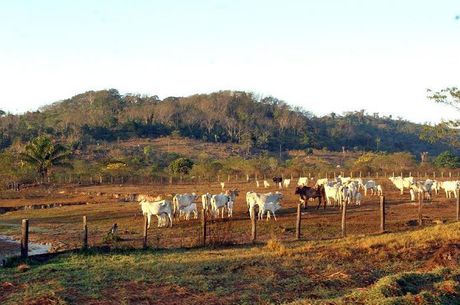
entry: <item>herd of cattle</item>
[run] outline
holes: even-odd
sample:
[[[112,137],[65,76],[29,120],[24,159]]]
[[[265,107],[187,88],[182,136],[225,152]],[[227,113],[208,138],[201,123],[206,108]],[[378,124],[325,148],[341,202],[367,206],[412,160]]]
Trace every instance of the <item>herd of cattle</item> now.
[[[362,200],[362,190],[365,196],[370,195],[383,195],[383,188],[373,180],[366,180],[359,178],[344,177],[340,176],[334,179],[318,179],[313,187],[307,186],[311,179],[304,177],[299,177],[295,191],[305,209],[309,199],[318,199],[317,209],[320,205],[339,206],[353,204],[360,205]],[[198,211],[197,202],[200,197],[195,193],[187,193],[183,194],[175,194],[171,200],[139,194],[138,199],[143,213],[147,218],[149,229],[152,215],[158,217],[158,227],[168,226],[172,228],[173,218],[188,220],[192,218],[198,219]],[[456,197],[460,186],[460,181],[448,181],[442,182],[430,179],[417,181],[412,177],[390,177],[389,179],[403,195],[404,189],[409,189],[411,201],[415,201],[417,193],[427,200],[431,200],[433,191],[437,194],[443,188],[447,198]],[[201,195],[202,210],[211,217],[232,217],[234,204],[239,192],[238,188],[224,191],[225,183],[221,182],[222,194],[205,194]],[[262,219],[266,213],[268,221],[272,214],[276,221],[276,213],[281,207],[282,193],[278,191],[266,193],[251,192],[246,192],[246,202],[250,217],[255,217],[254,211],[258,211],[257,218]],[[280,177],[273,177],[273,181],[280,189],[289,187],[291,179],[284,179]],[[265,188],[271,186],[268,181],[264,179],[263,184]],[[260,188],[260,182],[256,179],[256,186]]]

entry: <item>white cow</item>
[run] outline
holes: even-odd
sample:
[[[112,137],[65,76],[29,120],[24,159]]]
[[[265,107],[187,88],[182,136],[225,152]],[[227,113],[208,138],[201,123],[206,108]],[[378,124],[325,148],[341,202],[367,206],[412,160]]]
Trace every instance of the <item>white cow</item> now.
[[[198,196],[194,193],[186,193],[184,194],[176,194],[173,198],[173,211],[175,216],[179,216],[179,213],[181,209],[192,204],[192,203],[198,199]]]
[[[410,186],[410,190],[412,190],[412,192],[410,192],[411,197],[411,201],[415,201],[416,200],[415,196],[417,195],[415,194],[420,194],[421,197],[422,195],[424,199],[431,200],[431,189],[433,182],[433,181],[429,179],[425,181],[418,181],[413,184]]]
[[[226,192],[227,193],[223,194],[212,195],[211,200],[211,205],[214,216],[217,217],[219,216],[219,210],[221,210],[221,217],[224,218],[224,211],[227,210],[227,213],[228,217],[232,217],[233,207],[233,206],[236,196],[238,196],[239,192],[236,188],[235,190],[226,191]]]
[[[341,186],[339,185],[329,186],[327,183],[325,186],[324,184],[326,199],[326,201],[328,205],[332,205],[331,202],[332,199],[334,203],[334,207],[336,204],[341,205],[342,203],[342,198],[340,190]]]
[[[284,179],[283,182],[283,186],[284,188],[288,188],[290,184],[291,180],[292,179]]]
[[[457,190],[458,190],[460,185],[460,181],[443,181],[440,187],[444,189],[446,194],[446,198],[452,198],[452,192],[455,198],[457,198]]]
[[[356,205],[356,197],[358,193],[358,186],[356,182],[352,181],[350,181],[347,186],[347,204],[351,204],[354,201]]]
[[[317,180],[315,185],[316,187],[319,186],[328,184],[329,180],[326,178],[321,178],[323,179],[319,179]]]
[[[435,193],[437,196],[441,188],[441,185],[442,183],[436,180],[433,180],[433,183],[432,188],[435,192]]]
[[[347,184],[353,179],[350,177],[343,177],[340,175],[339,175],[336,180],[338,181],[336,182],[339,182],[343,184]]]
[[[196,203],[193,203],[189,205],[181,208],[179,214],[181,215],[178,217],[184,216],[185,218],[185,220],[189,220],[192,213],[194,214],[194,218],[197,219],[198,219],[198,214],[197,207]]]
[[[307,186],[308,184],[308,177],[299,177],[297,184],[299,186],[305,186],[303,185]]]
[[[404,178],[400,176],[396,176],[398,177],[390,177],[389,179],[401,192],[402,195],[403,193],[404,188],[405,188],[409,189],[411,185],[415,182],[413,177],[408,177]]]
[[[211,197],[212,195],[208,193],[202,195],[202,208],[206,211],[211,211]]]
[[[153,215],[157,216],[158,220],[158,227],[166,226],[166,219],[169,219],[169,226],[172,227],[172,223],[173,209],[171,201],[167,200],[155,201],[149,201],[145,199],[142,195],[139,196],[140,202],[141,207],[143,215],[147,216],[148,228],[150,228],[151,220],[151,216]],[[164,217],[167,216],[168,218]]]
[[[270,186],[270,185],[268,181],[266,180],[263,181],[264,187],[265,188],[271,187]]]
[[[280,201],[283,198],[282,193],[278,192],[272,193],[260,194],[253,192],[247,192],[247,201],[249,209],[250,217],[254,217],[253,212],[254,207],[257,205],[259,209],[258,216],[259,219],[262,219],[264,214],[267,213],[267,220],[270,219],[270,211],[273,215],[276,221],[276,211],[281,208]]]
[[[225,187],[225,182],[220,182],[221,188],[223,192]]]
[[[367,196],[368,190],[371,190],[371,195],[373,195],[377,194],[377,185],[375,181],[373,180],[367,180],[369,181],[364,182],[363,186],[362,186],[364,190],[364,196]]]

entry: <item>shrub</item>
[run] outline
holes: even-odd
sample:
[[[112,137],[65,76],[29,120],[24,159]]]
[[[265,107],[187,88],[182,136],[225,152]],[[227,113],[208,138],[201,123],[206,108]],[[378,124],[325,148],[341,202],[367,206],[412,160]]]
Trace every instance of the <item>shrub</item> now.
[[[456,155],[449,151],[445,151],[437,156],[434,160],[433,162],[436,167],[449,168],[459,168],[460,166],[460,158]]]

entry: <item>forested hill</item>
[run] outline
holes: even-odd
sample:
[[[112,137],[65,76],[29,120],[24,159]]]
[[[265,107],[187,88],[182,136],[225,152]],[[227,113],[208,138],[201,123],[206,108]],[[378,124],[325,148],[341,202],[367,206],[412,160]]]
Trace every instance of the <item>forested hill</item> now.
[[[178,135],[210,142],[230,142],[242,144],[246,148],[248,153],[265,149],[278,152],[280,145],[285,149],[327,148],[331,150],[341,150],[343,145],[347,150],[409,151],[416,154],[425,150],[435,154],[448,148],[448,144],[444,143],[431,144],[418,138],[424,126],[403,120],[366,114],[363,110],[340,115],[334,114],[318,117],[300,108],[291,106],[281,100],[271,97],[260,98],[253,94],[244,92],[222,91],[210,94],[202,94],[185,97],[170,97],[160,100],[157,96],[121,95],[114,89],[98,91],[90,91],[21,115],[3,114],[0,118],[0,148],[6,148],[18,142],[26,142],[40,134],[48,134],[74,147],[83,148],[89,144],[101,141],[115,141],[119,139],[140,138],[152,138],[167,135]]]

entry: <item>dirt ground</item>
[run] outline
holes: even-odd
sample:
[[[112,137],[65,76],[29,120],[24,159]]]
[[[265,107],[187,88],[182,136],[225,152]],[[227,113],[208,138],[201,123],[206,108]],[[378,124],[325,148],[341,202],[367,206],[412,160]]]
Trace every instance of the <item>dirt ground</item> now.
[[[131,247],[138,248],[142,247],[143,218],[138,202],[128,200],[132,194],[149,194],[170,197],[175,193],[195,192],[200,195],[206,192],[213,193],[221,193],[221,186],[217,183],[204,183],[200,184],[158,185],[133,185],[69,186],[50,189],[38,188],[2,194],[0,201],[0,209],[5,207],[7,212],[0,214],[0,234],[19,239],[21,219],[28,218],[30,222],[30,240],[35,243],[52,243],[52,252],[81,247],[82,233],[82,216],[88,216],[89,240],[90,247],[108,245],[115,247]],[[218,245],[250,243],[251,225],[245,201],[246,191],[266,192],[279,190],[275,187],[257,189],[254,182],[239,182],[226,184],[226,188],[237,188],[241,191],[234,207],[234,216],[230,219],[211,219],[208,223],[208,243]],[[302,240],[323,240],[341,237],[341,211],[335,207],[320,208],[316,210],[316,202],[311,202],[307,210],[302,210]],[[295,185],[291,184],[290,188],[281,190],[283,194],[282,208],[277,214],[277,220],[259,221],[257,227],[257,240],[263,242],[271,239],[290,240],[295,239],[295,225],[298,197],[294,195]],[[378,183],[382,184],[386,200],[387,231],[393,232],[417,229],[418,205],[409,202],[409,194],[400,195],[387,179],[378,179]],[[156,228],[156,218],[148,234],[149,247],[167,248],[192,247],[200,244],[200,219],[174,221],[173,228]],[[347,219],[347,235],[365,235],[379,233],[379,198],[375,196],[363,197],[362,206],[348,206]],[[433,196],[432,202],[423,203],[423,218],[425,226],[443,222],[452,222],[455,218],[456,208],[455,199],[446,199],[444,193]],[[106,239],[107,234],[113,223],[118,225],[119,239],[115,241]]]

